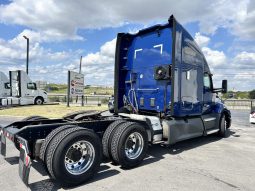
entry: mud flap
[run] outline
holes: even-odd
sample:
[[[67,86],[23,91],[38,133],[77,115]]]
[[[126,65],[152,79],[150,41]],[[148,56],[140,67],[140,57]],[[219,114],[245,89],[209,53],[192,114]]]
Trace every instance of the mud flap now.
[[[0,152],[2,156],[6,157],[6,136],[5,138],[3,130],[0,126]]]
[[[19,167],[19,175],[22,180],[26,186],[28,186],[29,176],[31,165],[32,164],[31,159],[29,155],[30,153],[28,145],[28,142],[24,139],[20,137],[16,137],[19,139],[20,143],[20,150]]]

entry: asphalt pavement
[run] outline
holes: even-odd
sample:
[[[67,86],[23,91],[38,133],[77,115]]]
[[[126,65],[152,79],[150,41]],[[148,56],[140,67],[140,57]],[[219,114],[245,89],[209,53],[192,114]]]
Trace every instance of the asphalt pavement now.
[[[251,191],[255,190],[255,124],[249,124],[249,111],[238,111],[236,110],[232,112],[233,123],[227,138],[220,138],[215,135],[211,135],[207,137],[203,137],[181,142],[169,147],[164,147],[159,145],[155,145],[149,148],[148,156],[140,166],[136,168],[128,170],[123,169],[110,163],[103,163],[98,174],[89,182],[69,190],[97,191],[105,190],[114,191],[137,191],[192,190],[205,191],[211,190],[215,191],[220,190],[244,190]],[[49,191],[58,190],[68,190],[67,188],[62,188],[56,183],[51,180],[43,168],[39,163],[34,162],[30,175],[30,184],[28,188],[25,187],[19,178],[18,173],[18,153],[12,144],[8,144],[7,155],[6,159],[0,158],[0,190],[9,191],[20,190],[18,191],[29,190]],[[0,125],[4,126],[16,120],[20,120],[20,118],[6,117],[0,117]]]

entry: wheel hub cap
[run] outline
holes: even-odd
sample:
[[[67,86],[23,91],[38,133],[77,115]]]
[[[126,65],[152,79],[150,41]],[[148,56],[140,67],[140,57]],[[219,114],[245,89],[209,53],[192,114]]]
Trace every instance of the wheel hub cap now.
[[[79,141],[75,143],[68,149],[68,150],[65,156],[64,165],[65,163],[66,170],[70,173],[74,175],[79,175],[85,172],[90,168],[94,161],[95,157],[95,151],[93,146],[90,142],[86,141]]]
[[[143,138],[141,134],[137,132],[133,132],[135,133],[130,134],[125,143],[125,152],[126,156],[130,159],[135,159],[139,157],[143,150],[144,142]]]

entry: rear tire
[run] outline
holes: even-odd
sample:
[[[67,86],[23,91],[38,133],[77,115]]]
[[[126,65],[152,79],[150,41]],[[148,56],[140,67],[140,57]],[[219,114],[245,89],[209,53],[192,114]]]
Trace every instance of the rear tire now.
[[[111,143],[113,135],[119,125],[120,125],[126,121],[122,120],[118,120],[116,121],[115,121],[109,125],[104,133],[102,140],[103,150],[103,155],[107,158],[108,158],[112,159],[111,152]]]
[[[141,125],[137,123],[133,122],[127,122],[122,124],[121,124],[117,130],[115,132],[112,139],[111,146],[111,154],[113,158],[114,162],[115,162],[125,168],[130,168],[134,167],[138,165],[142,162],[146,155],[148,147],[148,136],[146,131],[144,127]]]
[[[64,186],[75,186],[84,182],[91,178],[97,171],[100,165],[101,159],[101,142],[98,136],[93,132],[89,130],[82,128],[78,127],[74,127],[63,131],[56,135],[51,142],[47,150],[46,162],[50,175],[60,183]]]
[[[40,151],[40,159],[44,162],[46,161],[45,156],[46,158],[46,152],[49,145],[53,138],[59,133],[64,130],[69,128],[73,128],[77,126],[74,125],[64,125],[66,126],[62,126],[55,129],[49,134],[48,135],[45,139],[41,146]]]

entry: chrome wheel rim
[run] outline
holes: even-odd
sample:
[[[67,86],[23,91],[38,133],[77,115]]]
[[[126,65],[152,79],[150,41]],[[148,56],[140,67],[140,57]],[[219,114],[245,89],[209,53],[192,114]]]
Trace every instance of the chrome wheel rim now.
[[[136,132],[130,134],[127,139],[125,143],[125,155],[130,159],[135,159],[139,157],[143,150],[144,145],[144,141],[142,135],[140,133]]]
[[[86,141],[79,141],[75,143],[66,151],[64,162],[65,163],[65,167],[68,172],[73,175],[78,175],[82,174],[88,170],[92,165],[94,161],[95,157],[95,150],[93,146],[90,142]]]

